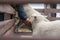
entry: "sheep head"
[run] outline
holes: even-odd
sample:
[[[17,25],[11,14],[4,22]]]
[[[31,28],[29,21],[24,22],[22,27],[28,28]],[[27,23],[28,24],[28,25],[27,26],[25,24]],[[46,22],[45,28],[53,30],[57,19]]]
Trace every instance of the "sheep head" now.
[[[40,14],[34,13],[30,16],[30,20],[32,23],[35,22],[33,23],[38,22],[45,20],[43,19],[47,17]]]

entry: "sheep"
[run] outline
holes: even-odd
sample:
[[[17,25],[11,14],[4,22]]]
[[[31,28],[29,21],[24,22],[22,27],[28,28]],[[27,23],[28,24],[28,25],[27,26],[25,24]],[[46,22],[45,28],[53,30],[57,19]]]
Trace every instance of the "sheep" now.
[[[24,7],[24,9],[28,17],[29,17],[32,24],[32,27],[33,31],[32,36],[35,38],[59,38],[60,36],[60,20],[53,21],[49,21],[45,16],[41,15],[42,14],[33,9],[27,4],[23,5]]]
[[[60,35],[60,33],[59,29],[60,31],[60,26],[59,28],[60,24],[60,20],[52,21],[50,21],[44,16],[40,13],[33,9],[27,4],[24,5],[25,11],[26,13],[28,17],[29,17],[32,24],[33,34],[32,35],[33,37],[42,38],[55,38],[60,37],[59,33]]]
[[[52,21],[46,21],[44,20],[44,16],[40,14],[40,15],[35,13],[31,15],[30,20],[32,24],[33,34],[31,35],[35,38],[59,38],[60,36],[60,20]]]

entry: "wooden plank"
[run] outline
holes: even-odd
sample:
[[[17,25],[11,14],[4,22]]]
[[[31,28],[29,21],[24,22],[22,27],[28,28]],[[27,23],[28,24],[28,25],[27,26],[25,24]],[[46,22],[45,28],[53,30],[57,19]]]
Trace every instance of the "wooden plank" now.
[[[14,37],[0,37],[0,40],[8,40],[9,39],[9,40],[37,40],[32,38],[20,38],[20,37],[15,37],[15,36]],[[37,39],[38,40],[38,39]],[[39,40],[40,40],[40,39]]]
[[[15,14],[15,10],[12,8],[13,7],[8,4],[0,4],[0,12],[3,12],[7,14]]]
[[[37,10],[38,12],[42,12],[45,13],[43,12],[50,13],[60,13],[60,9],[53,9],[49,8],[51,9],[34,9]]]
[[[45,9],[44,11],[48,13],[60,13],[60,9]]]
[[[9,20],[11,18],[10,14],[6,14],[5,12],[4,16],[4,20]]]
[[[34,9],[39,12],[44,12],[44,9]]]
[[[14,25],[14,19],[10,19],[12,20],[8,20],[1,22],[0,23],[0,36],[2,36],[8,29]]]
[[[60,20],[60,18],[53,17],[49,17],[46,19],[52,20],[50,21],[56,20]]]
[[[0,3],[6,3],[13,4],[17,3],[15,4],[26,3],[46,3],[50,4],[48,3],[53,4],[60,3],[60,0],[0,0]]]

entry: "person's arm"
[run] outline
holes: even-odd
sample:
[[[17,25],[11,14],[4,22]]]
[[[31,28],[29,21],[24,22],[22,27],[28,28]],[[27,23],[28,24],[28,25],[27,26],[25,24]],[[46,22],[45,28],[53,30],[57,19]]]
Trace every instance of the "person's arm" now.
[[[22,18],[20,19],[27,21],[25,22],[30,22],[29,18],[27,16],[25,10],[24,12],[24,7],[21,5],[17,5],[17,9],[19,18]]]
[[[17,9],[19,18],[22,18],[20,19],[25,20],[27,18],[28,18],[26,14],[22,5],[17,5]]]

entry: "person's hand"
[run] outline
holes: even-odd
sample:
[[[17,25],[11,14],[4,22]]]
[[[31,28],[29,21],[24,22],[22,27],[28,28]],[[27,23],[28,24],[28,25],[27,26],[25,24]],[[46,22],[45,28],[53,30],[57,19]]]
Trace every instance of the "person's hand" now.
[[[25,20],[26,24],[30,30],[32,30],[32,26],[31,22],[29,18],[28,18]]]
[[[26,20],[27,23],[30,23],[30,19],[28,17]]]

